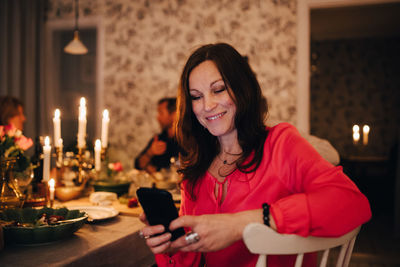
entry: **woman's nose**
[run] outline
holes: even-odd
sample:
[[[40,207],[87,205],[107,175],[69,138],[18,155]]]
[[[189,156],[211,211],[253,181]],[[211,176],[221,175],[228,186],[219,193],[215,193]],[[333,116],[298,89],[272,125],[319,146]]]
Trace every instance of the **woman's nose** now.
[[[215,99],[211,96],[203,98],[205,99],[204,108],[207,111],[212,110],[214,107],[215,109],[216,103]]]

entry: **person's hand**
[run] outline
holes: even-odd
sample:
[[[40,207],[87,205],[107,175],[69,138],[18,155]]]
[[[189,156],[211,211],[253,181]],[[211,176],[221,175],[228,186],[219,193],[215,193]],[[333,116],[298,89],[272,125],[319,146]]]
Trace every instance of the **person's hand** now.
[[[191,243],[186,240],[185,236],[174,241],[171,245],[171,247],[184,251],[188,251],[207,252],[220,250],[234,243],[242,238],[242,229],[239,216],[235,214],[216,214],[212,215],[190,216],[182,216],[171,222],[169,229],[174,230],[180,227],[187,227],[191,228],[192,232],[197,233],[199,239],[197,242]]]
[[[150,226],[148,222],[144,213],[142,213],[139,217],[140,220],[147,225],[141,231],[140,229],[139,235],[144,238],[145,238],[146,242],[146,244],[154,254],[157,254],[171,252],[173,251],[170,246],[171,244],[171,234],[168,232],[162,234],[165,230],[163,225],[160,225]],[[156,235],[159,234],[161,235]]]
[[[159,140],[158,141],[158,136],[155,136],[151,145],[148,152],[152,155],[151,156],[157,155],[161,155],[165,153],[167,146],[166,142]]]

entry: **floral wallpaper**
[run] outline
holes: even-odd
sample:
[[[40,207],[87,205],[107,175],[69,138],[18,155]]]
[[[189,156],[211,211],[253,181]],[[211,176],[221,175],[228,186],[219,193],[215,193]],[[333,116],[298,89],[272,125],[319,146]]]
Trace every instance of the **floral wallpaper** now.
[[[400,57],[398,50],[400,46],[400,38],[395,36],[390,38],[319,41],[312,42],[311,51],[312,74],[311,81],[311,133],[329,140],[337,149],[342,157],[355,156],[368,156],[389,157],[392,150],[398,140],[400,120],[400,71],[399,67]],[[361,145],[362,141],[358,145],[354,145],[352,139],[352,127],[355,123],[362,127],[365,123],[371,127],[368,146]]]
[[[80,17],[101,16],[105,27],[104,98],[105,105],[110,111],[111,120],[110,129],[110,147],[124,164],[131,166],[132,160],[144,147],[148,141],[159,129],[156,119],[156,104],[159,98],[167,96],[175,96],[180,74],[186,59],[195,48],[205,43],[225,42],[230,43],[242,54],[248,56],[250,64],[257,75],[263,91],[269,102],[271,118],[295,123],[296,107],[296,0],[146,0],[80,0]],[[73,0],[49,0],[48,19],[53,20],[69,18],[73,19]]]

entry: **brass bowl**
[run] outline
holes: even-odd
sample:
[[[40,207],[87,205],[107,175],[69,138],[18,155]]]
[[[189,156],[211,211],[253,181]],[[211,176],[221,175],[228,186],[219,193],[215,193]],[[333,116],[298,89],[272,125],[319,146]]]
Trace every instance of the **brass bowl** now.
[[[74,186],[70,187],[56,187],[55,192],[56,197],[61,201],[66,201],[74,199],[79,197],[81,194],[84,188],[85,187],[77,186]]]

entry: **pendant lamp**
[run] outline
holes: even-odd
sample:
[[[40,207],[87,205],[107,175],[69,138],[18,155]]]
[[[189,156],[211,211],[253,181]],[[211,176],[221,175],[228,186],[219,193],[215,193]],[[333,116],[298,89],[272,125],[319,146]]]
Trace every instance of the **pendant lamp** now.
[[[75,55],[81,55],[85,54],[89,51],[88,50],[84,44],[81,41],[79,37],[78,21],[79,13],[79,4],[78,0],[75,0],[75,24],[74,35],[73,40],[69,42],[67,46],[66,45],[63,52]]]

